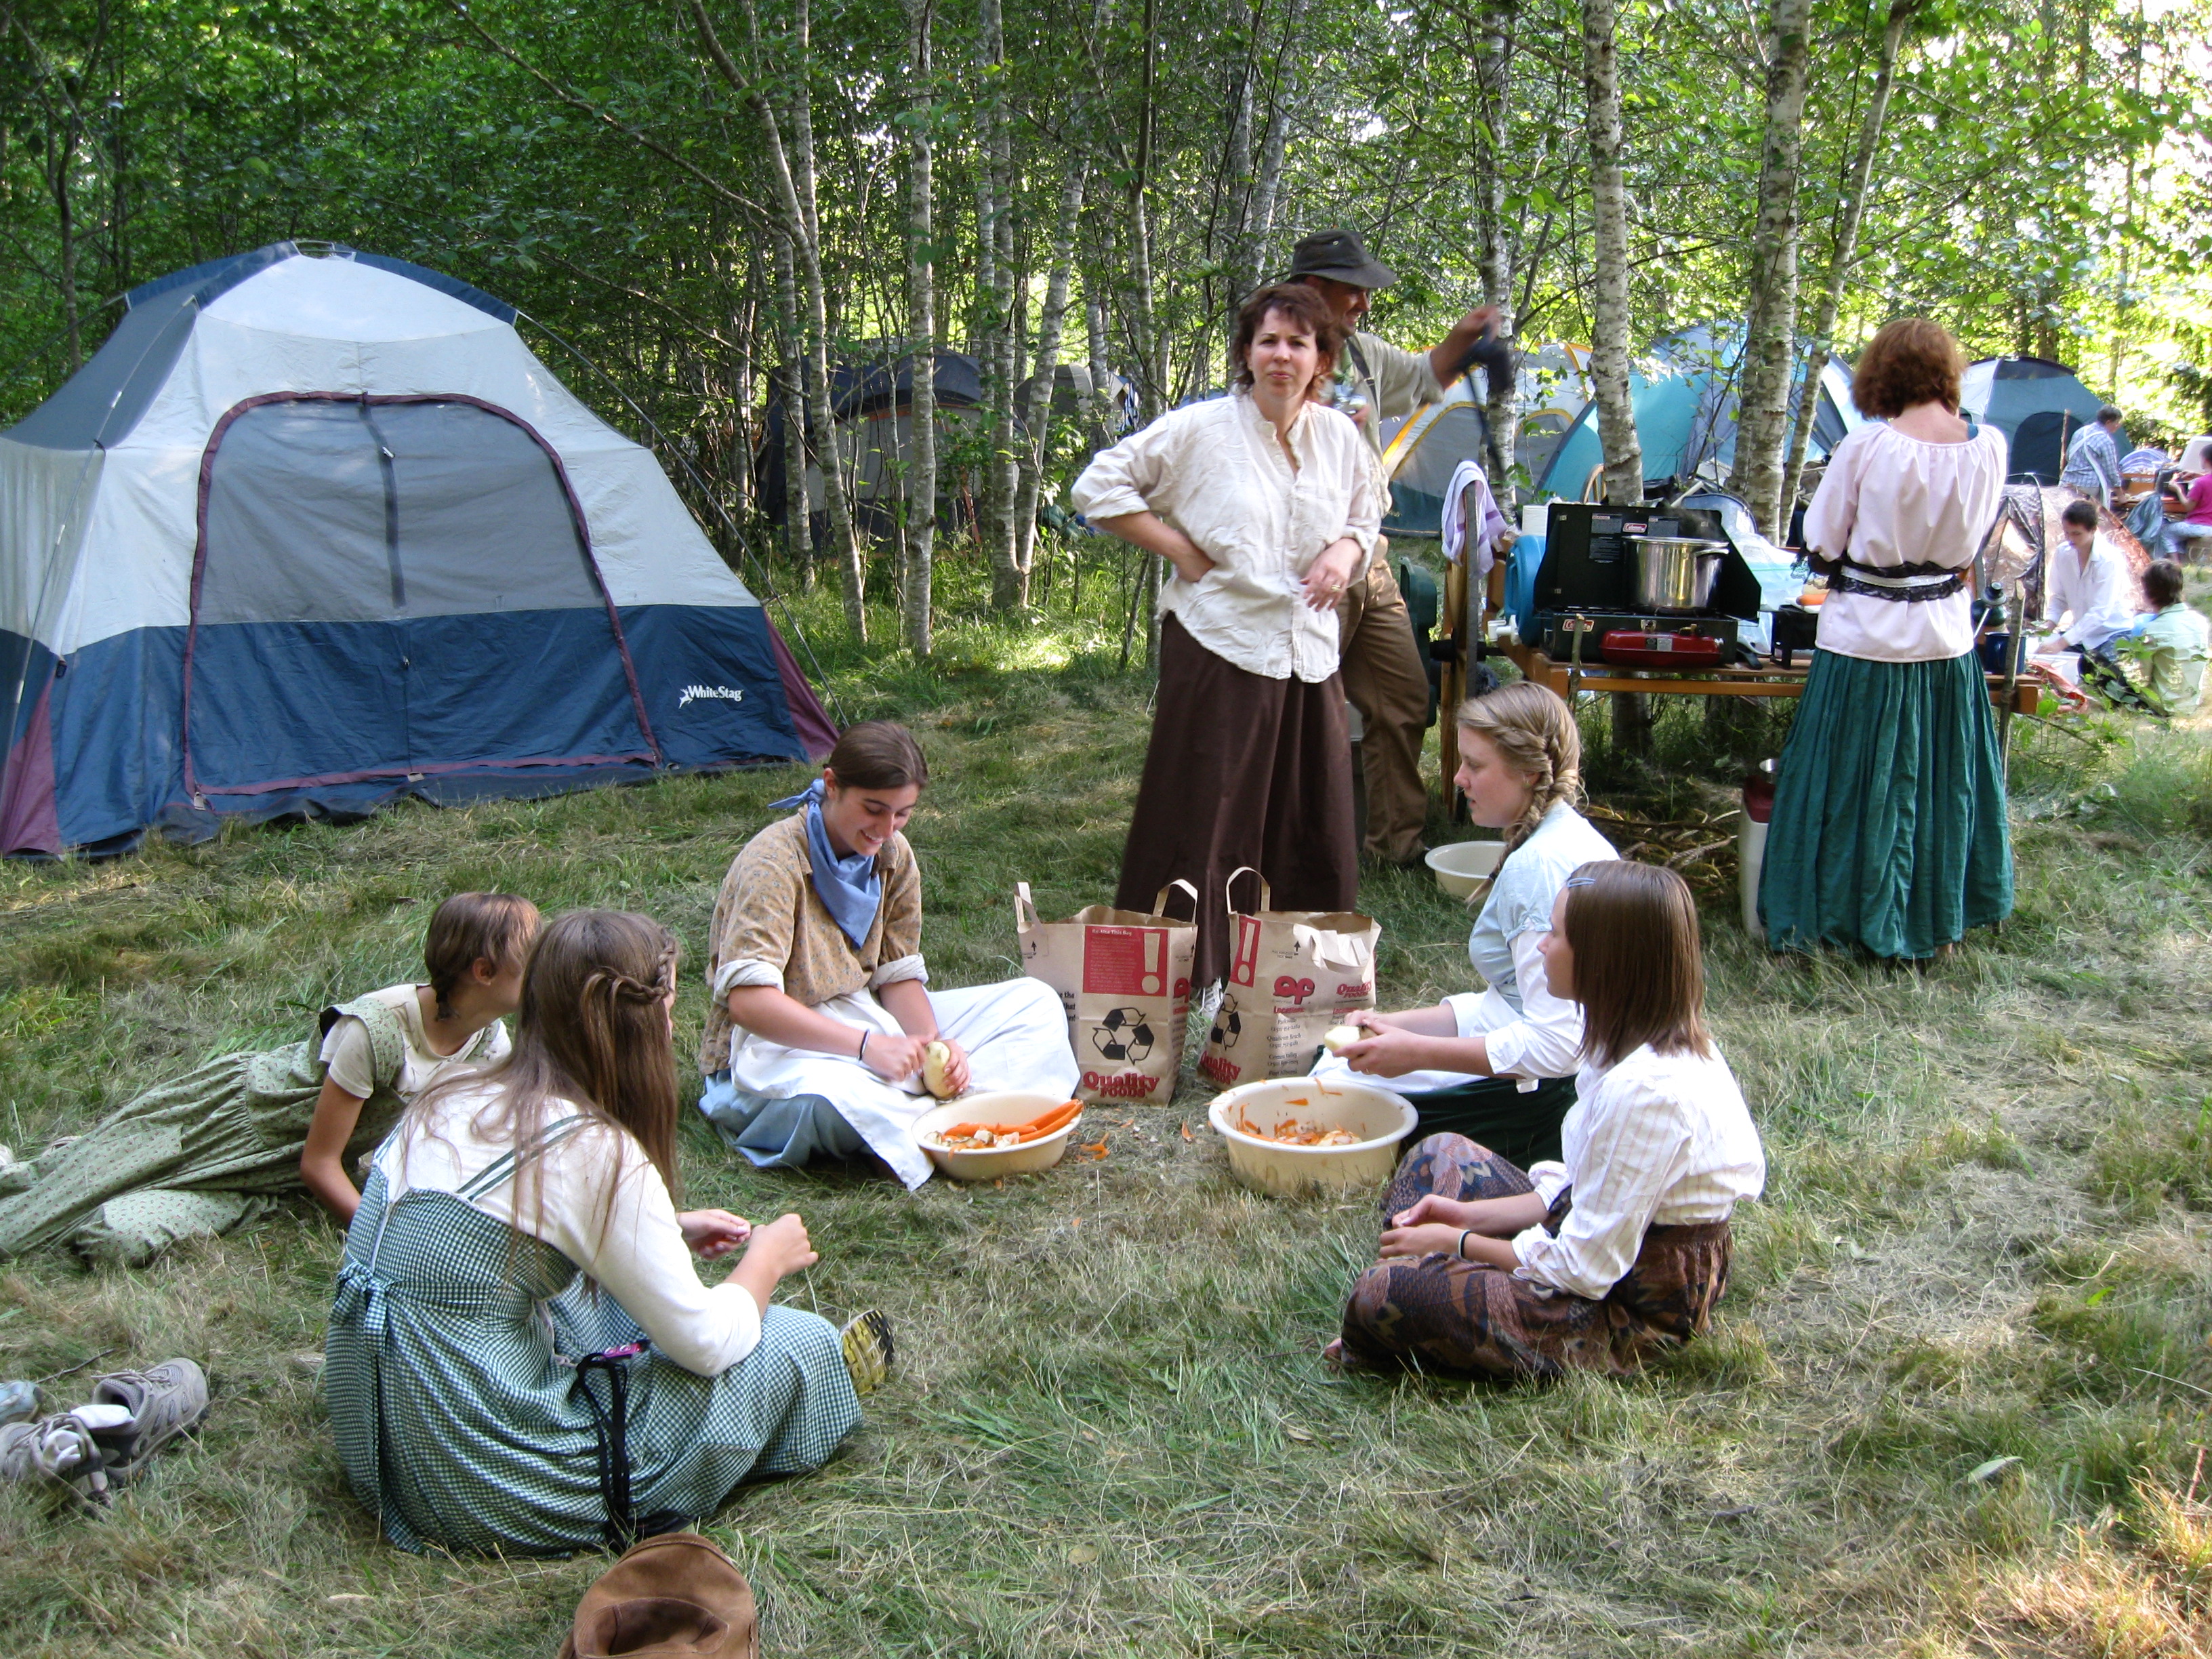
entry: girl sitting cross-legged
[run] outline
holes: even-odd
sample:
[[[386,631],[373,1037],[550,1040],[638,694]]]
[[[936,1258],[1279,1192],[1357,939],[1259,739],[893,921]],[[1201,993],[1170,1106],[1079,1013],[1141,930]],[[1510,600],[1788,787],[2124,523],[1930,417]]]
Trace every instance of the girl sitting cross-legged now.
[[[799,1216],[756,1228],[722,1210],[678,1212],[674,1202],[678,1101],[671,1017],[677,987],[675,941],[657,924],[635,914],[585,910],[559,917],[545,929],[527,962],[513,1054],[500,1067],[428,1091],[380,1150],[350,1228],[330,1322],[324,1385],[338,1448],[352,1487],[398,1547],[549,1555],[628,1542],[713,1516],[744,1480],[819,1467],[860,1419],[855,1389],[879,1379],[890,1359],[890,1328],[880,1315],[862,1315],[841,1333],[816,1314],[770,1304],[780,1280],[817,1260]],[[743,1247],[743,1259],[720,1285],[702,1285],[690,1256],[719,1257]]]
[[[1695,904],[1681,878],[1662,867],[1616,860],[1583,865],[1565,883],[1541,947],[1552,990],[1582,1005],[1586,1026],[1577,1100],[1563,1123],[1564,1158],[1523,1170],[1462,1135],[1434,1134],[1413,1147],[1385,1195],[1379,1262],[1357,1281],[1328,1357],[1342,1364],[1507,1380],[1556,1377],[1571,1368],[1625,1372],[1703,1332],[1728,1283],[1732,1208],[1762,1191],[1765,1165],[1759,1140],[1735,1081],[1702,1023],[1703,978]]]
[[[1067,1097],[1079,1081],[1059,994],[1033,977],[948,990],[933,990],[921,952],[922,885],[915,853],[902,832],[929,780],[925,759],[912,733],[895,723],[869,720],[846,730],[809,789],[774,805],[799,808],[756,834],[734,858],[716,899],[707,975],[713,993],[701,1051],[702,1111],[723,1138],[758,1167],[804,1165],[818,1154],[842,1158],[872,1152],[911,1188],[927,1182],[933,1168],[909,1131],[933,1102],[924,1091],[925,1054],[933,1041],[946,1044],[951,1091],[1018,1090]]]

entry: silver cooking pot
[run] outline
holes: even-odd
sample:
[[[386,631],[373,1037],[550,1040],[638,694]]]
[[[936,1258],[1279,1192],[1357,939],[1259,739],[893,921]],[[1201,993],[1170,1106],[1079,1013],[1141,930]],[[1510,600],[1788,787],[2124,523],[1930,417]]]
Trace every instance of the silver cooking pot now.
[[[1627,538],[1636,550],[1638,602],[1641,607],[1663,612],[1689,612],[1706,608],[1727,547],[1725,543],[1680,538],[1643,536]]]

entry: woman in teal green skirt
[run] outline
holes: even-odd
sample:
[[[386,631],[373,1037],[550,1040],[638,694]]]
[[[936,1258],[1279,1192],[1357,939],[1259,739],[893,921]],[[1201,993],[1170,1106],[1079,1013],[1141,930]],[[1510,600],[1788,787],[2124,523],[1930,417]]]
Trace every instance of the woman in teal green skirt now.
[[[1780,763],[1759,887],[1760,912],[1770,945],[1779,951],[1853,946],[1881,958],[1926,959],[1956,944],[1969,928],[1999,922],[2012,910],[2013,880],[2003,778],[1985,680],[1973,647],[1968,571],[1999,510],[2008,454],[2002,434],[1978,428],[1958,413],[1963,357],[1954,337],[1933,322],[1909,318],[1887,324],[1867,348],[1853,380],[1853,402],[1872,419],[1838,445],[1805,517],[1805,541],[1829,580],[1811,670]]]
[[[355,1491],[398,1547],[535,1555],[611,1547],[711,1517],[746,1480],[818,1468],[860,1420],[856,1394],[880,1379],[890,1358],[888,1324],[870,1314],[840,1330],[817,1316],[770,1303],[780,1280],[817,1260],[798,1215],[757,1228],[722,1210],[678,1212],[672,1195],[678,1109],[670,1014],[676,992],[674,941],[654,922],[620,912],[562,915],[543,933],[526,965],[513,1054],[496,1069],[428,1091],[380,1150],[349,1231],[328,1333],[324,1388],[341,1456]],[[721,1284],[703,1285],[690,1261],[744,1250]]]

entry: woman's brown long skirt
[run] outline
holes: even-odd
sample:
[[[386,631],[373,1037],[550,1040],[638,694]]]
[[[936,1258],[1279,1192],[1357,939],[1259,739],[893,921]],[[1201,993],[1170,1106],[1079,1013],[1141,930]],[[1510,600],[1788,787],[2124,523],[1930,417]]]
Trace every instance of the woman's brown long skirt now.
[[[1189,881],[1200,895],[1194,984],[1200,988],[1223,977],[1229,960],[1225,881],[1239,866],[1252,866],[1267,880],[1276,909],[1349,910],[1357,903],[1358,872],[1350,747],[1340,676],[1317,683],[1273,678],[1241,670],[1194,641],[1172,613],[1162,620],[1159,684],[1149,748],[1123,859],[1117,906],[1148,912],[1162,886],[1177,878]],[[1248,881],[1237,896],[1241,904],[1256,907],[1258,894]]]

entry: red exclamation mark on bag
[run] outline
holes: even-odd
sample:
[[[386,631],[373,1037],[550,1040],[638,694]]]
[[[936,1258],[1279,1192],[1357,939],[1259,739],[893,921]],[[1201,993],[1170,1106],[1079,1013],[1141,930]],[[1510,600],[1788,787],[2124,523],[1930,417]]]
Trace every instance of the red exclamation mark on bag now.
[[[1232,961],[1231,977],[1231,982],[1248,987],[1253,986],[1255,981],[1261,931],[1260,924],[1255,918],[1240,915],[1236,918],[1238,923],[1238,938]]]
[[[1164,929],[1146,929],[1143,935],[1142,966],[1139,985],[1139,994],[1147,996],[1159,996],[1164,989],[1167,933]]]

